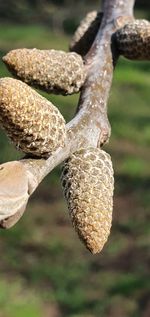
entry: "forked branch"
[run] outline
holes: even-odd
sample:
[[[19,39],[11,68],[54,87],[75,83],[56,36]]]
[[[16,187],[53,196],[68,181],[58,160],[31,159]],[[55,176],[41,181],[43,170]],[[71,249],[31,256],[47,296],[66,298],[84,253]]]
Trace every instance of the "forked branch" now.
[[[119,55],[122,54],[130,58],[126,51],[126,47],[121,40],[125,38],[120,33],[124,29],[128,40],[132,41],[130,35],[133,29],[134,20],[133,13],[134,0],[105,0],[103,6],[103,14],[97,15],[100,19],[92,29],[92,33],[86,30],[86,36],[82,35],[85,42],[88,41],[90,35],[91,47],[87,45],[87,54],[80,52],[84,58],[84,65],[80,64],[80,71],[75,73],[80,77],[78,89],[82,86],[80,98],[75,117],[66,125],[66,133],[62,144],[55,149],[50,147],[50,155],[47,159],[27,157],[22,160],[3,164],[0,167],[0,223],[2,228],[8,228],[15,224],[23,213],[26,207],[27,201],[44,177],[59,164],[69,157],[75,152],[83,148],[99,148],[110,139],[110,126],[107,115],[107,104],[112,81],[114,66],[116,65]],[[33,86],[47,87],[46,90],[49,89],[42,80],[38,80],[33,74],[26,75],[24,71],[20,71],[20,66],[14,66],[11,62],[11,52],[3,59],[7,65],[15,75]],[[143,24],[148,29],[146,39],[147,47],[149,47],[149,24]],[[72,82],[73,91],[68,90],[68,94],[77,91],[77,86]],[[129,32],[126,31],[126,25],[130,25]],[[143,57],[148,59],[149,55],[146,53]],[[79,38],[80,47],[83,43]],[[60,81],[58,81],[61,93],[61,86]],[[65,88],[63,93],[66,94]],[[54,92],[56,87],[54,86]]]
[[[22,206],[17,202],[20,202],[20,190],[13,193],[13,198],[8,203],[8,199],[10,192],[10,188],[6,185],[12,181],[19,183],[19,178],[21,183],[24,181],[27,185],[24,194],[26,204],[28,199],[44,177],[56,166],[70,156],[71,153],[83,147],[90,146],[97,147],[107,141],[110,135],[110,128],[107,116],[107,102],[113,74],[113,64],[117,57],[115,51],[112,52],[111,40],[112,34],[118,29],[117,19],[123,16],[122,20],[129,16],[129,20],[132,19],[132,10],[134,1],[124,1],[124,6],[120,0],[111,1],[107,0],[104,3],[104,13],[102,23],[92,46],[85,58],[85,68],[87,72],[87,77],[83,86],[77,113],[73,120],[66,125],[67,133],[65,141],[65,146],[59,148],[51,154],[47,160],[41,159],[25,159],[19,162],[19,168],[22,169],[22,174],[17,174],[12,178],[12,174],[10,171],[11,163],[1,165],[0,191],[1,201],[0,211],[1,219],[1,227],[9,227],[10,225],[9,217],[11,216],[11,224],[16,222],[16,218],[15,214],[22,209],[21,214],[25,208],[25,204],[22,200]],[[14,165],[18,166],[18,163],[12,162],[12,170],[14,169]],[[6,189],[4,191],[4,183],[1,181],[5,176],[5,185]],[[125,24],[121,22],[122,26]],[[9,168],[9,174],[7,171]]]

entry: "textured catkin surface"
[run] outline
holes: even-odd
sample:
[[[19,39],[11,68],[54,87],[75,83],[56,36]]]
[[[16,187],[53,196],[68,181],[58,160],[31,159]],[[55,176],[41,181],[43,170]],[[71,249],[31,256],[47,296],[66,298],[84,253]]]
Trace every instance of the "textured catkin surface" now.
[[[89,12],[86,16],[81,22],[74,35],[70,44],[70,51],[73,51],[83,56],[85,56],[89,50],[91,46],[94,41],[95,37],[100,26],[103,14],[101,12],[93,11],[91,12]]]
[[[59,147],[64,145],[65,138],[66,134],[65,123],[64,119],[57,108],[50,102],[40,95],[26,84],[18,80],[10,78],[2,78],[0,81],[0,124],[5,130],[7,134],[19,150],[20,149],[26,153],[30,153],[34,155],[42,157],[46,157]]]
[[[129,59],[144,60],[149,60],[150,58],[150,24],[148,21],[144,20],[136,20],[133,22],[129,23],[115,33],[116,43],[117,41],[117,46],[121,54],[125,56],[125,57]]]
[[[11,72],[18,78],[33,86],[34,86],[51,93],[63,94],[65,95],[75,93],[79,91],[84,82],[86,76],[83,61],[80,55],[73,53],[68,53],[61,51],[54,50],[50,50],[28,49],[24,48],[10,51],[3,59],[3,60],[8,67]]]
[[[93,254],[101,251],[108,238],[110,231],[112,220],[113,196],[114,183],[113,174],[113,170],[110,155],[103,151],[97,148],[88,148],[86,149],[82,149],[76,152],[68,159],[64,163],[61,179],[65,197],[66,198],[72,222],[79,236],[86,246]]]

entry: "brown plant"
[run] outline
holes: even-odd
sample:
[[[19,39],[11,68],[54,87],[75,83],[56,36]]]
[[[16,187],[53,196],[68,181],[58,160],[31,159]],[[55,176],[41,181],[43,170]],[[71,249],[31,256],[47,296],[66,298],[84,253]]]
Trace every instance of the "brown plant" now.
[[[61,115],[50,102],[49,107],[53,109],[56,124],[55,125],[51,114],[47,114],[47,122],[42,121],[45,111],[49,111],[47,107],[48,102],[41,97],[25,84],[13,79],[0,79],[0,122],[13,142],[17,145],[26,153],[31,155],[21,160],[7,163],[0,165],[0,224],[2,228],[8,228],[15,224],[22,215],[30,196],[45,176],[60,163],[64,161],[62,180],[73,224],[88,249],[94,253],[99,252],[102,248],[108,237],[111,224],[113,188],[113,172],[110,160],[105,152],[101,150],[102,145],[108,141],[110,136],[110,126],[107,115],[107,104],[113,76],[113,71],[120,54],[131,59],[150,59],[149,49],[150,45],[150,22],[142,20],[135,20],[133,16],[134,0],[104,0],[101,14],[93,13],[88,15],[77,31],[71,43],[70,48],[77,53],[67,53],[60,51],[46,51],[21,49],[9,52],[3,59],[10,71],[18,78],[33,86],[43,89],[49,92],[68,94],[81,90],[80,98],[74,118],[65,126]],[[34,96],[34,105],[33,122],[29,128],[30,108],[30,100],[29,95]],[[49,133],[55,126],[55,136]],[[22,85],[25,95],[18,88]],[[22,121],[22,110],[26,115]],[[94,196],[98,202],[95,207]],[[48,158],[43,158],[45,151]],[[89,196],[87,200],[85,188]],[[60,138],[54,138],[61,134]],[[14,88],[14,95],[11,94]]]

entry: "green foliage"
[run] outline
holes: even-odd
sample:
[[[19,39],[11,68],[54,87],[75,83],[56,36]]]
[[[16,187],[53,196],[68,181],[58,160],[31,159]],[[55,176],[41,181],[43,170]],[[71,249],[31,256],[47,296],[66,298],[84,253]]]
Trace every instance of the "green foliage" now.
[[[25,284],[24,286],[20,279],[16,282],[15,280],[11,281],[10,282],[10,283],[3,279],[1,279],[0,284],[0,308],[1,306],[0,317],[6,316],[5,317],[39,317],[41,316],[40,309],[39,301],[37,301],[36,295],[32,292],[25,290]]]
[[[19,25],[19,27],[16,25],[5,24],[1,24],[0,27],[0,38],[1,56],[5,54],[5,52],[16,48],[33,48],[35,47],[41,49],[49,49],[53,48],[58,49],[63,49],[67,48],[68,39],[67,36],[62,36],[62,34],[56,33],[52,33],[48,28],[38,25]]]

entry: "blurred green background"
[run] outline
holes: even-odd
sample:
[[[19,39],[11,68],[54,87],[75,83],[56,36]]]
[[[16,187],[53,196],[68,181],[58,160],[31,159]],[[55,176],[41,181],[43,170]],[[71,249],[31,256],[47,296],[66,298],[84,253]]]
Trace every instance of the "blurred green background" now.
[[[59,180],[60,168],[55,169],[42,183],[29,202],[26,212],[18,224],[10,231],[0,231],[0,317],[150,317],[150,254],[149,250],[150,236],[149,222],[150,218],[150,170],[149,166],[150,158],[150,110],[149,106],[150,90],[150,62],[131,62],[121,58],[116,69],[109,101],[109,117],[112,127],[112,134],[109,145],[104,148],[111,154],[115,172],[115,191],[113,225],[109,240],[101,254],[94,256],[90,254],[80,242],[71,225]],[[71,35],[80,20],[87,11],[99,8],[99,1],[57,0],[50,1],[42,0],[0,0],[0,55],[2,56],[11,49],[23,47],[51,48],[67,50]],[[60,108],[67,121],[72,118],[77,104],[78,96],[65,97],[43,94]],[[20,157],[3,132],[0,130],[0,163]],[[150,18],[150,6],[149,1],[136,1],[136,16]],[[8,76],[8,71],[0,61],[0,77]]]

